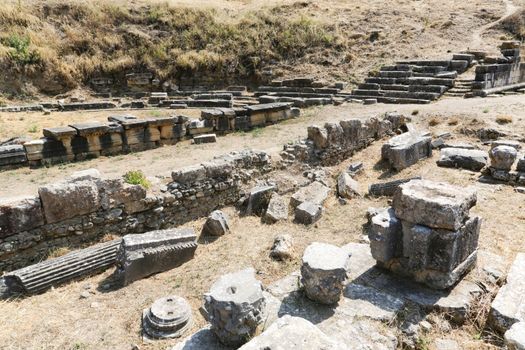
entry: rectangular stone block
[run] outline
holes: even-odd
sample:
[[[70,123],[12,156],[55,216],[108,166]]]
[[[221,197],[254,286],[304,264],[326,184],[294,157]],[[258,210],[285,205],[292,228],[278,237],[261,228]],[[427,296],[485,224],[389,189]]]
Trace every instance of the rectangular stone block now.
[[[124,285],[128,284],[156,273],[166,271],[179,266],[185,262],[192,259],[197,246],[197,237],[193,229],[171,229],[148,232],[144,234],[133,234],[124,236],[119,250],[117,254],[117,269],[116,274],[122,281]]]
[[[194,144],[213,143],[214,143],[218,140],[216,140],[216,135],[214,134],[202,134],[204,135],[199,135],[194,137],[193,140]]]
[[[394,137],[384,144],[381,151],[382,158],[388,162],[392,168],[398,171],[406,168],[416,163],[420,160],[431,156],[432,154],[431,137],[417,132],[408,132],[395,137]]]
[[[10,166],[22,164],[27,162],[26,152],[23,145],[9,145],[7,146],[0,146],[0,166]]]
[[[31,197],[21,197],[0,199],[0,238],[8,237],[19,232],[25,231],[44,225],[44,217],[39,197],[29,196]]]
[[[463,225],[468,216],[470,208],[476,204],[477,198],[475,189],[455,186],[446,183],[427,181],[429,180],[414,180],[407,183],[400,185],[393,199],[393,206],[396,216],[402,220],[435,228],[441,228],[451,230],[457,230]]]
[[[145,142],[155,142],[160,141],[161,137],[161,132],[159,127],[151,126],[149,126],[149,127],[145,129],[144,138]]]
[[[77,182],[64,182],[52,184],[40,187],[38,191],[42,203],[43,209],[47,223],[53,223],[94,212],[100,208],[99,191],[95,182],[89,181],[81,181]]]
[[[402,255],[402,229],[400,220],[396,219],[393,208],[385,208],[379,210],[377,214],[372,217],[370,221],[370,225],[368,235],[370,242],[371,253],[375,260],[386,263],[392,259]]]
[[[66,138],[70,138],[76,135],[77,131],[73,128],[69,126],[63,126],[59,127],[49,128],[44,128],[43,131],[44,136],[50,138],[57,140],[60,140]]]

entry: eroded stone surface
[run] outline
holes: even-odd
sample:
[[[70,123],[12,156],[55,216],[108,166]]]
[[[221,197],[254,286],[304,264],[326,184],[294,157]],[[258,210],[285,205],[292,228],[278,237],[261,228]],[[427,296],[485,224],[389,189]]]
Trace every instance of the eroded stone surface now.
[[[520,322],[525,322],[525,300],[523,297],[525,294],[525,253],[519,253],[516,257],[511,267],[507,276],[507,282],[499,291],[492,303],[489,318],[489,324],[499,332],[504,333],[515,323]]]
[[[422,133],[413,131],[405,133],[392,138],[384,144],[381,151],[382,159],[387,160],[392,168],[398,171],[408,167],[416,163],[421,159],[432,156],[431,137]]]
[[[321,218],[322,212],[322,207],[317,204],[309,202],[304,202],[295,208],[295,221],[302,224],[306,225],[310,225],[316,222]]]
[[[495,169],[509,171],[517,157],[517,152],[515,148],[510,146],[505,146],[504,145],[495,147],[490,150],[489,154],[491,161],[491,167]]]
[[[205,295],[205,306],[212,329],[222,343],[231,346],[241,346],[254,336],[265,318],[265,309],[266,303],[262,288],[262,284],[255,277],[255,271],[252,267],[238,272],[224,275],[219,278],[213,285],[209,293]]]
[[[293,239],[291,235],[287,234],[280,234],[275,238],[270,254],[271,257],[278,260],[282,260],[291,259],[293,256],[294,251],[293,246]]]
[[[504,335],[505,343],[509,350],[525,350],[525,322],[515,323]]]
[[[20,197],[5,199],[0,199],[0,238],[5,237],[40,226],[44,224],[44,217],[39,197],[35,196],[31,196],[29,197]]]
[[[204,225],[202,230],[202,234],[206,235],[217,236],[221,236],[229,232],[230,228],[229,229],[228,218],[224,212],[218,210],[214,210],[208,217]]]
[[[393,199],[393,206],[396,216],[401,219],[413,223],[420,224],[435,228],[440,228],[452,230],[457,230],[462,226],[468,216],[469,209],[476,204],[477,198],[475,189],[454,186],[446,183],[423,180],[414,180],[400,186]]]
[[[187,301],[183,298],[173,295],[156,300],[149,309],[144,309],[142,321],[142,325],[145,336],[156,339],[176,338],[182,336],[185,331],[191,326],[192,319],[191,308]]]
[[[322,206],[326,200],[330,191],[328,187],[317,181],[314,181],[309,185],[302,188],[292,195],[290,202],[292,208],[297,208],[301,203],[308,202]]]
[[[393,208],[384,208],[378,210],[376,215],[371,218],[368,236],[370,240],[370,246],[372,255],[377,261],[386,262],[398,256],[402,248],[401,235],[402,237],[401,222],[395,215]]]
[[[268,206],[266,210],[263,218],[265,223],[271,224],[280,221],[284,221],[288,219],[288,215],[289,213],[288,208],[288,204],[283,197],[276,193],[272,193]]]
[[[482,169],[486,166],[488,159],[488,155],[485,151],[469,149],[459,148],[443,148],[440,154],[440,158],[437,162],[438,166],[446,167],[461,168],[474,171],[478,171]]]
[[[240,348],[239,350],[279,350],[283,349],[298,350],[317,350],[321,349],[328,350],[341,350],[346,349],[345,345],[335,341],[330,337],[325,334],[310,322],[302,318],[286,315],[279,319],[264,332]]]
[[[349,256],[345,250],[333,245],[324,243],[314,242],[307,247],[303,256],[302,261],[301,273],[302,277],[301,281],[305,288],[306,295],[313,300],[325,304],[334,304],[338,302],[341,296],[344,284],[347,278],[346,270],[348,267]]]
[[[337,183],[337,190],[340,197],[349,199],[353,198],[357,196],[361,196],[361,191],[359,187],[359,183],[353,179],[348,173],[344,172],[339,175]]]

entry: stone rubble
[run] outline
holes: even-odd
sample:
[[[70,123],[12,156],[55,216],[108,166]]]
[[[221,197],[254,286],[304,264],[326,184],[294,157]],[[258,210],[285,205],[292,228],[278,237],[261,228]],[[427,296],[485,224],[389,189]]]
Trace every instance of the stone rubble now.
[[[351,199],[355,197],[358,197],[362,195],[360,188],[359,183],[352,178],[348,173],[342,172],[339,176],[337,182],[337,192],[340,197],[347,199]]]
[[[392,138],[384,144],[381,150],[381,158],[386,161],[394,170],[398,171],[407,168],[421,160],[432,156],[431,137],[427,134],[419,132],[409,132],[404,134],[399,135]]]
[[[472,150],[461,148],[442,148],[441,151],[439,160],[437,161],[437,165],[443,167],[460,168],[475,171],[479,171],[484,168],[487,164],[488,160],[488,156],[485,151],[477,150]]]
[[[289,213],[288,202],[281,196],[277,193],[274,192],[271,196],[268,206],[265,212],[263,217],[263,221],[268,224],[272,224],[281,221],[287,221]]]
[[[287,260],[292,259],[294,255],[293,240],[292,236],[288,234],[280,234],[275,237],[273,245],[270,252],[271,257],[277,260]]]

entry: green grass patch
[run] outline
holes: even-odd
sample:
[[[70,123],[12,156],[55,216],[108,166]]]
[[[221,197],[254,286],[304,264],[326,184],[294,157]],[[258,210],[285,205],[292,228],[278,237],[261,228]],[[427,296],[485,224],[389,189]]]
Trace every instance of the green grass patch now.
[[[140,185],[148,190],[151,186],[151,184],[142,171],[138,170],[132,170],[130,171],[129,171],[125,174],[123,176],[124,181],[129,184],[136,185]]]

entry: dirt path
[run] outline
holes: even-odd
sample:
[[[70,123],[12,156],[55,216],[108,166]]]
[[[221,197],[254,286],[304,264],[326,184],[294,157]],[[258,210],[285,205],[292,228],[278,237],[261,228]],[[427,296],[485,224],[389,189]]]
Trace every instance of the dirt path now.
[[[497,20],[484,25],[473,32],[472,36],[471,49],[475,49],[479,48],[483,46],[483,41],[482,37],[485,32],[498,24],[508,17],[512,15],[521,8],[514,4],[512,0],[503,0],[505,7],[505,12],[503,16]]]

